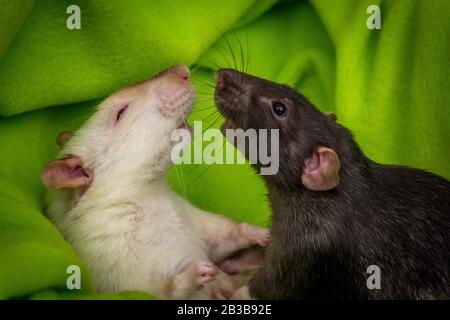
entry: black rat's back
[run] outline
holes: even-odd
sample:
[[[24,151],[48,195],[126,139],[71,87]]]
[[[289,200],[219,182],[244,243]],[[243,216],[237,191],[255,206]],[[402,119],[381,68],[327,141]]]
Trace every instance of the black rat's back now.
[[[360,254],[360,260],[363,265],[377,265],[381,271],[381,289],[375,289],[368,291],[368,298],[404,298],[408,299],[450,298],[450,182],[436,175],[421,170],[389,165],[370,164],[372,176],[370,189],[372,193],[361,204],[353,228],[353,236],[358,243],[356,252]]]
[[[278,195],[273,196],[274,216],[272,226],[274,237],[267,253],[269,259],[263,267],[263,273],[271,277],[258,275],[250,285],[252,290],[259,298],[272,299],[450,299],[450,182],[430,173],[398,166],[385,166],[369,162],[367,184],[359,194],[340,189],[330,191],[328,199],[322,199],[326,195],[307,196],[300,191],[297,199],[288,207]],[[367,273],[368,267],[374,265],[380,268],[380,289],[368,289],[367,280],[371,274]]]

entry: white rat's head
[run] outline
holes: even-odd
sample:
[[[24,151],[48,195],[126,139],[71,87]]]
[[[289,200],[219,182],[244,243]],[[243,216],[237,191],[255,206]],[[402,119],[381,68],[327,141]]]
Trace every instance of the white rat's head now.
[[[50,162],[44,170],[42,177],[44,184],[51,188],[76,188],[90,185],[94,176],[105,182],[109,180],[120,182],[128,179],[153,179],[162,175],[170,164],[170,152],[173,145],[171,138],[172,131],[185,126],[185,120],[191,109],[196,95],[189,80],[189,69],[183,65],[177,65],[166,70],[157,76],[143,82],[124,88],[113,94],[101,103],[98,109],[88,122],[69,139],[62,151],[62,159]]]

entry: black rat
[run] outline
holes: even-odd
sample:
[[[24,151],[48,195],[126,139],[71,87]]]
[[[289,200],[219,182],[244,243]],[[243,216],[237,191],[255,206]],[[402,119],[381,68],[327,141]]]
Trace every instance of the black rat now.
[[[303,96],[290,87],[229,69],[222,69],[216,72],[215,103],[225,119],[222,129],[279,129],[279,171],[274,175],[263,176],[269,191],[270,202],[273,210],[270,241],[263,264],[247,287],[251,297],[262,299],[450,299],[450,182],[432,173],[402,166],[378,164],[366,157],[348,129],[337,123],[333,115],[322,113]],[[379,270],[380,289],[367,285],[373,266]],[[258,169],[262,166],[256,163]]]

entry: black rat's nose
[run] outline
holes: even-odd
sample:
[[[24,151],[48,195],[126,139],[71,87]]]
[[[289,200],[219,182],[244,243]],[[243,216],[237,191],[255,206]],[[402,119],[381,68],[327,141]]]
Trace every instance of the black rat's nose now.
[[[234,70],[230,69],[220,69],[215,72],[216,85],[216,89],[219,90],[223,89],[226,85],[228,83],[233,83],[235,78],[237,77],[238,72]]]

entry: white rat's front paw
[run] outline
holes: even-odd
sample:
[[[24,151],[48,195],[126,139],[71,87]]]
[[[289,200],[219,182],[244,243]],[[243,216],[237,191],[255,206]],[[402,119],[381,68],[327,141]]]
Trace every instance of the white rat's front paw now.
[[[250,300],[254,299],[250,295],[248,285],[244,286],[234,292],[230,299],[233,300]]]
[[[211,299],[216,300],[228,300],[230,299],[232,295],[230,292],[223,290],[219,290],[211,292]]]
[[[270,234],[268,229],[264,228],[262,228],[250,225],[251,224],[242,223],[241,225],[240,223],[242,236],[246,238],[249,243],[250,247],[252,245],[258,245],[261,247],[265,247],[268,245],[269,239]]]
[[[164,297],[171,299],[187,299],[197,290],[202,289],[206,283],[214,281],[219,271],[218,267],[209,261],[198,261],[192,263],[182,272],[167,280],[164,286]]]
[[[199,262],[194,262],[188,267],[188,271],[194,282],[194,284],[197,289],[201,289],[205,284],[214,280],[219,271],[218,267],[215,266],[212,262],[206,261],[201,261]]]

